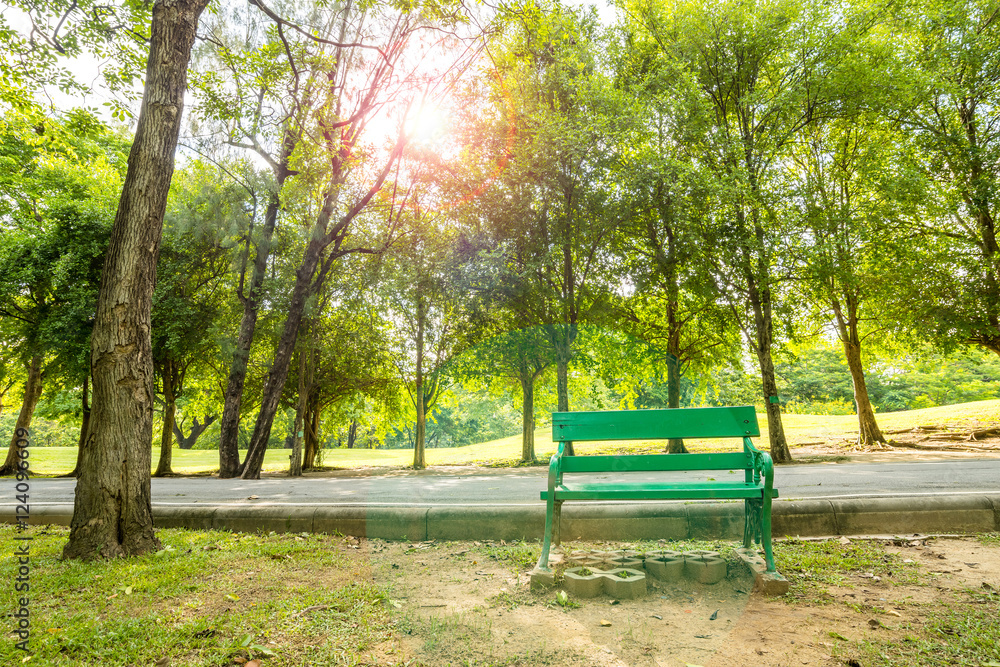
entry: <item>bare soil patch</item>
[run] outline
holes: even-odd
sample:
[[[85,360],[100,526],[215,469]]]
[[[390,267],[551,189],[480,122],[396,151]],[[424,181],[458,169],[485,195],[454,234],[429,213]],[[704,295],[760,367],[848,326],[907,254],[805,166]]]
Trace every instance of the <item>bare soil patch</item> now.
[[[880,574],[847,568],[835,575],[835,584],[814,582],[806,571],[786,572],[793,583],[789,596],[772,600],[751,593],[752,581],[732,562],[728,578],[715,585],[703,585],[686,581],[673,586],[654,582],[645,599],[616,601],[606,597],[574,601],[568,608],[557,605],[555,592],[531,593],[527,576],[534,547],[481,543],[377,543],[370,551],[374,576],[389,586],[391,603],[399,612],[397,631],[402,664],[453,665],[683,666],[801,665],[870,664],[871,644],[905,642],[926,632],[932,617],[952,601],[962,602],[968,590],[990,591],[1000,589],[1000,543],[987,545],[974,538],[915,538],[877,541],[885,562]],[[573,548],[619,548],[626,545],[573,543]],[[782,545],[776,546],[780,569]]]

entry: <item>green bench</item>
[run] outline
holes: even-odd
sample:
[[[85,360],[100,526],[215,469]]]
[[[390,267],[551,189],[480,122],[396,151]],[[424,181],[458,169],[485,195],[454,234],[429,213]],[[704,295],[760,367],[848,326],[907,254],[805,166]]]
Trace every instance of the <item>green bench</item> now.
[[[760,435],[755,410],[752,406],[736,407],[553,413],[553,441],[560,443],[550,462],[547,491],[541,491],[541,499],[546,501],[546,517],[544,541],[536,571],[547,572],[551,545],[560,543],[560,515],[563,502],[581,500],[605,500],[743,499],[745,507],[743,546],[749,548],[752,541],[763,544],[767,573],[775,573],[771,542],[771,502],[779,494],[773,487],[773,465],[770,455],[757,449],[749,438]],[[738,452],[632,455],[566,455],[567,446],[573,441],[648,440],[670,438],[742,438],[743,448]],[[743,480],[733,482],[732,477],[684,482],[673,480],[635,482],[588,480],[583,475],[632,472],[709,471],[715,470],[743,470]],[[581,476],[569,482],[563,480],[566,474]]]

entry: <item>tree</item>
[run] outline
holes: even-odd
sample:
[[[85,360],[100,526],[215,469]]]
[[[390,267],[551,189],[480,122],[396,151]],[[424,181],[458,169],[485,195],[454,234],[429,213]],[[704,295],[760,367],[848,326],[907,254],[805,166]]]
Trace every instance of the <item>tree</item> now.
[[[166,216],[164,239],[157,267],[157,282],[152,304],[152,343],[153,363],[159,377],[163,404],[160,456],[154,476],[172,475],[171,465],[177,401],[184,391],[186,378],[193,366],[203,365],[214,356],[227,294],[223,288],[233,259],[226,245],[228,230],[241,227],[238,219],[245,217],[245,194],[239,186],[223,181],[211,166],[195,163],[173,179],[172,198]]]
[[[510,165],[500,181],[509,202],[493,211],[489,223],[508,265],[504,283],[497,284],[522,327],[541,324],[555,355],[559,411],[570,410],[568,371],[581,323],[599,318],[609,300],[608,288],[600,281],[608,259],[604,250],[618,220],[606,146],[615,128],[615,109],[610,105],[608,86],[597,65],[598,36],[596,16],[558,6],[531,5],[531,10],[513,15],[514,39],[498,62],[513,106],[512,115],[518,128]]]
[[[794,0],[779,0],[750,6],[740,2],[686,5],[672,9],[653,5],[639,5],[636,12],[667,59],[682,61],[700,88],[708,116],[710,141],[702,161],[713,171],[720,187],[715,211],[705,231],[704,242],[712,251],[716,284],[759,363],[768,422],[771,454],[776,462],[787,462],[791,458],[783,430],[773,359],[775,312],[782,307],[780,290],[789,270],[781,245],[789,240],[780,211],[782,200],[781,174],[784,156],[801,131],[837,106],[828,84],[837,77],[840,56],[855,34],[838,24],[838,14],[828,6]]]
[[[29,427],[45,381],[60,380],[72,387],[82,386],[83,420],[80,437],[87,431],[88,351],[100,269],[113,211],[111,189],[121,180],[125,144],[86,111],[76,110],[51,119],[32,112],[6,114],[0,157],[9,167],[0,178],[6,196],[0,200],[0,333],[28,371],[19,420],[22,428]],[[17,448],[12,440],[2,471],[12,472]]]
[[[535,419],[535,388],[537,380],[555,361],[548,337],[540,326],[511,331],[509,321],[500,320],[492,323],[498,333],[475,344],[458,359],[451,370],[453,375],[467,379],[479,380],[488,385],[494,382],[515,383],[521,393],[522,433],[522,444],[521,461],[529,464],[536,460],[534,443]]]
[[[1000,355],[1000,248],[995,227],[1000,201],[1000,119],[995,110],[1000,102],[1000,19],[995,2],[944,0],[932,3],[905,3],[891,23],[893,32],[904,37],[891,40],[899,58],[890,70],[894,93],[880,109],[891,119],[901,122],[915,150],[930,190],[937,194],[919,215],[913,217],[908,229],[922,240],[922,271],[913,272],[905,302],[919,305],[916,317],[906,319],[922,329],[931,321],[936,338],[947,346],[975,344]]]
[[[667,369],[667,408],[680,407],[681,377],[691,364],[711,364],[735,349],[727,316],[718,303],[718,296],[709,270],[710,255],[700,236],[711,213],[709,204],[714,194],[710,175],[702,172],[700,156],[706,148],[708,127],[697,85],[689,71],[667,59],[652,40],[632,34],[618,59],[617,82],[630,102],[624,105],[631,122],[620,152],[617,182],[623,184],[631,204],[626,224],[619,229],[615,243],[623,281],[635,286],[633,293],[617,303],[624,329],[657,347]],[[670,439],[667,452],[687,452],[681,439]]]
[[[894,137],[894,129],[868,114],[855,112],[815,127],[797,147],[793,157],[797,169],[793,172],[798,181],[795,190],[802,207],[802,242],[796,251],[802,262],[802,292],[824,322],[831,322],[850,371],[859,426],[858,444],[873,445],[886,442],[875,418],[863,364],[862,344],[876,335],[885,336],[893,327],[887,309],[899,287],[897,278],[912,259],[898,237],[902,221],[916,209],[921,195],[907,158]]]
[[[67,558],[90,559],[142,554],[160,548],[153,530],[150,494],[150,449],[154,390],[150,330],[150,316],[157,257],[180,124],[188,63],[199,17],[208,0],[160,0],[154,4],[142,106],[102,275],[91,348],[93,395],[90,429],[81,453],[70,537],[62,554]]]
[[[272,179],[264,193],[266,204],[260,229],[254,229],[258,188],[248,183],[247,187],[256,202],[244,240],[237,297],[243,308],[228,376],[220,427],[220,478],[231,478],[240,474],[238,435],[251,349],[254,342],[261,305],[266,299],[264,285],[286,182],[298,173],[294,166],[302,156],[296,154],[310,115],[322,101],[322,82],[327,74],[320,68],[302,66],[312,58],[322,58],[335,44],[320,42],[317,54],[304,54],[302,44],[290,43],[286,30],[292,30],[279,20],[276,31],[264,31],[272,19],[258,11],[243,15],[243,8],[234,8],[232,15],[221,11],[210,29],[212,49],[207,51],[196,79],[203,101],[199,108],[204,119],[219,124],[211,140],[253,152],[266,162],[272,173]],[[346,41],[349,24],[345,15],[340,23],[339,43]],[[252,246],[253,261],[248,283],[246,274]],[[233,23],[244,27],[241,32],[233,29]]]

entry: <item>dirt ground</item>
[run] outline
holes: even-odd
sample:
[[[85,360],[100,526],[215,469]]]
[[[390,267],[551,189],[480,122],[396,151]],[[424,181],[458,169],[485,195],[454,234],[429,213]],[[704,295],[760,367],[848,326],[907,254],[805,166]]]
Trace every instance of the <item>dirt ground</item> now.
[[[391,584],[392,605],[401,613],[398,650],[407,665],[497,665],[636,666],[850,665],[853,642],[874,639],[899,640],[923,627],[929,613],[947,596],[967,588],[1000,590],[1000,546],[987,546],[973,538],[916,536],[883,543],[885,551],[898,554],[919,575],[919,583],[901,583],[864,572],[849,572],[837,586],[793,586],[790,596],[772,600],[751,592],[752,581],[733,560],[727,579],[711,586],[685,581],[676,585],[653,583],[645,599],[616,601],[606,597],[575,601],[568,607],[557,605],[555,592],[531,593],[527,575],[530,565],[529,547],[498,549],[499,543],[366,543],[375,578]],[[621,545],[573,543],[573,548],[611,549]]]

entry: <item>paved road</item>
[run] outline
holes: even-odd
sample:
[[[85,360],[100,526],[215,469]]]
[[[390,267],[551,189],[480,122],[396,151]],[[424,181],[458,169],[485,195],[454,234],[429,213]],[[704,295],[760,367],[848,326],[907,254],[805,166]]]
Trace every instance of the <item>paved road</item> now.
[[[154,504],[226,504],[231,503],[276,504],[395,506],[471,505],[527,505],[540,503],[538,493],[547,485],[544,469],[471,472],[465,468],[453,473],[447,467],[428,471],[393,471],[382,474],[350,474],[329,478],[272,478],[248,481],[205,478],[153,479],[152,497]],[[900,495],[947,495],[1000,492],[1000,459],[904,463],[853,463],[780,466],[775,475],[780,497],[789,499],[867,497],[888,497]],[[32,504],[72,504],[75,479],[36,479],[31,481],[30,495]],[[0,504],[15,503],[15,492],[13,479],[0,480]],[[709,473],[673,473],[680,479],[694,479],[710,475],[717,478],[731,473],[720,471]],[[629,473],[629,480],[643,479],[647,473]]]

